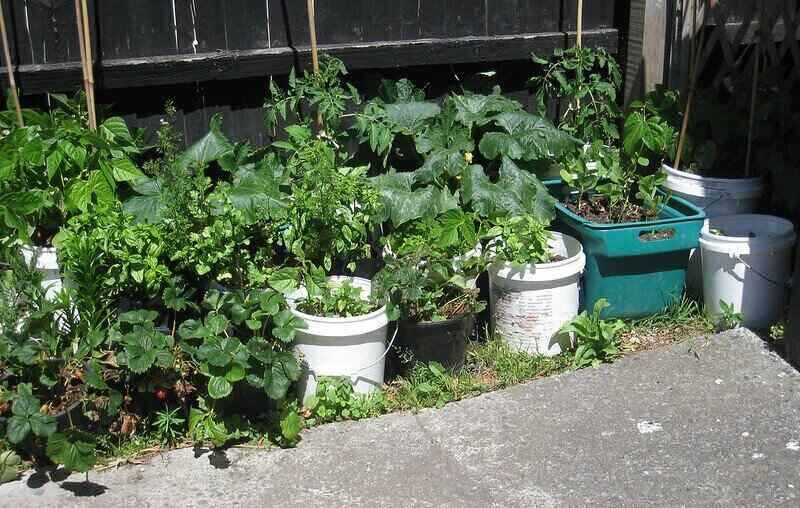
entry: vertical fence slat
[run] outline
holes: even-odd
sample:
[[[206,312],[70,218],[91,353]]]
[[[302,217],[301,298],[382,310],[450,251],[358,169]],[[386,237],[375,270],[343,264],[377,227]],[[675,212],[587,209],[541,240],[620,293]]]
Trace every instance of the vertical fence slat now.
[[[447,0],[445,8],[446,12],[444,30],[448,37],[477,36],[481,36],[486,35],[486,0]]]
[[[584,30],[613,27],[615,14],[615,2],[611,0],[598,1],[596,0],[590,0],[583,3],[583,26]],[[562,15],[562,31],[575,31],[577,28],[577,0],[563,0]]]
[[[399,40],[403,39],[403,27],[405,20],[405,12],[411,3],[409,0],[397,0],[390,2],[382,2],[368,1],[364,2],[361,15],[364,29],[363,38],[364,41],[376,41]],[[416,0],[412,0],[415,8],[416,4]]]
[[[487,7],[487,21],[488,35],[502,35],[519,33],[521,30],[521,20],[520,3],[525,3],[524,0],[489,0]]]
[[[234,2],[227,2],[225,22],[228,36],[228,49],[244,49],[265,48],[269,47],[267,31],[267,5],[265,0],[238,0]]]
[[[420,32],[419,36],[423,38],[440,38],[446,36],[445,28],[446,24],[445,18],[448,14],[446,7],[447,0],[419,0],[418,8]]]
[[[100,30],[99,37],[103,59],[143,57],[175,53],[173,19],[171,2],[164,0],[115,0],[111,2],[98,2],[98,10]]]
[[[310,38],[307,19],[306,6],[306,2],[298,0],[269,0],[270,22],[270,30],[272,42],[272,47],[287,47],[308,46],[310,43]]]
[[[521,30],[525,33],[550,32],[555,32],[560,30],[559,24],[561,9],[561,0],[519,0],[519,9],[521,20]]]
[[[316,5],[316,21],[317,41],[319,45],[340,43],[363,42],[364,22],[363,14],[365,1],[369,2],[371,0],[317,0]]]

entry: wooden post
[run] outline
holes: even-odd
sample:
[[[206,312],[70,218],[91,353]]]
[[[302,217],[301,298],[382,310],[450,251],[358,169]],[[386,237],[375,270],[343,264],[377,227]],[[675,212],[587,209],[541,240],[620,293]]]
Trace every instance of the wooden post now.
[[[583,0],[577,0],[577,15],[576,30],[577,30],[576,37],[576,45],[578,48],[582,48],[582,35],[583,13]]]
[[[625,104],[653,89],[655,85],[663,82],[664,76],[666,48],[665,41],[667,34],[667,0],[631,0],[628,36],[627,56],[625,64]]]
[[[2,42],[8,77],[9,85],[9,93],[11,94],[15,109],[17,121],[19,127],[24,127],[24,121],[22,115],[21,107],[17,90],[15,78],[14,67],[11,59],[5,20],[4,11],[2,4],[2,0],[0,0],[0,31],[2,34]]]

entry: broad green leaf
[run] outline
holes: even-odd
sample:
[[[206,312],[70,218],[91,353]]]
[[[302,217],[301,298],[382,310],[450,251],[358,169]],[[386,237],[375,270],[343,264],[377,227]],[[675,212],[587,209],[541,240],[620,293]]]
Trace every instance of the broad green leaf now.
[[[140,180],[145,177],[141,170],[135,166],[131,160],[127,158],[120,158],[118,159],[112,159],[110,162],[112,169],[114,179],[118,182],[131,182]]]
[[[221,133],[222,121],[222,116],[219,114],[215,114],[210,121],[210,130],[205,136],[190,147],[178,158],[177,163],[179,168],[184,169],[194,165],[204,166],[218,159],[231,150],[233,146],[229,140]]]
[[[441,109],[437,104],[429,102],[400,102],[400,103],[385,104],[385,109],[388,120],[400,131],[413,134],[423,125],[424,121],[434,117],[440,113]]]
[[[56,433],[50,436],[48,440],[46,451],[49,458],[54,462],[63,466],[67,471],[82,472],[87,472],[93,467],[96,462],[96,457],[94,439],[90,434],[74,429],[69,429],[61,433]]]
[[[99,129],[111,135],[111,139],[117,139],[129,142],[134,141],[124,120],[120,117],[114,116],[116,117],[111,117],[102,122]]]
[[[215,399],[221,399],[227,397],[231,393],[233,388],[231,383],[224,377],[214,376],[209,379],[208,384],[208,395]]]
[[[283,438],[290,442],[296,441],[302,428],[302,421],[299,415],[294,411],[289,411],[281,418],[280,422],[281,434]]]

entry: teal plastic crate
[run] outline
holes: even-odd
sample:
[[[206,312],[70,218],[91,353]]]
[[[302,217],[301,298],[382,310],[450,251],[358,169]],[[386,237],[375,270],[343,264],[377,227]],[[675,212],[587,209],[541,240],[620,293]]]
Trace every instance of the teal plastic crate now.
[[[587,260],[582,291],[582,309],[592,309],[597,300],[604,298],[611,304],[603,313],[603,318],[640,318],[659,313],[682,296],[685,288],[686,269],[689,257],[688,252],[698,246],[699,234],[706,217],[704,211],[683,199],[672,196],[664,207],[658,220],[618,224],[602,224],[590,222],[574,213],[563,204],[565,185],[560,181],[547,181],[546,184],[551,194],[559,200],[556,210],[557,217],[553,229],[577,237],[583,245]],[[652,233],[666,233],[669,237],[654,239]]]

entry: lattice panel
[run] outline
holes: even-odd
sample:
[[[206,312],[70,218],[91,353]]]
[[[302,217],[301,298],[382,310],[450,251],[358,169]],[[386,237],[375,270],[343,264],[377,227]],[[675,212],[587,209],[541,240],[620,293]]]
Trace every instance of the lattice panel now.
[[[800,3],[796,0],[767,0],[731,1],[720,0],[707,14],[704,34],[696,36],[703,42],[699,68],[705,85],[720,86],[725,79],[742,80],[752,79],[753,70],[758,52],[759,74],[777,78],[786,88],[800,84],[800,45],[797,40],[800,35]]]

